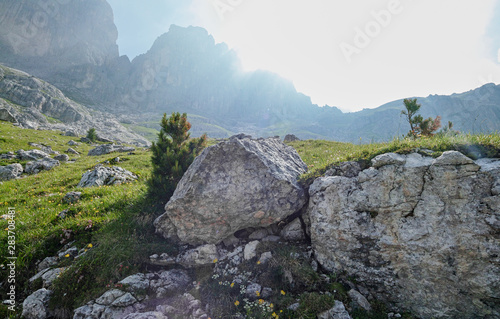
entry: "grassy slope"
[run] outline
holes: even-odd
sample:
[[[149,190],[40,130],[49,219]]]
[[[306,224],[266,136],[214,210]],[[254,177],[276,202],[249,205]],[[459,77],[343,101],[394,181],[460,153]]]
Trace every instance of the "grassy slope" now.
[[[137,150],[135,155],[112,154],[96,157],[85,156],[91,147],[82,143],[76,149],[82,153],[75,163],[62,164],[50,171],[0,184],[0,215],[7,213],[8,207],[16,207],[17,292],[19,301],[39,287],[39,283],[27,284],[27,279],[36,273],[36,262],[47,256],[52,256],[70,241],[74,241],[78,248],[88,248],[87,254],[73,263],[72,271],[63,273],[54,285],[56,306],[71,309],[80,305],[104,292],[125,276],[140,271],[147,271],[149,266],[145,262],[151,254],[161,252],[175,253],[176,247],[155,235],[151,221],[164,211],[162,205],[148,201],[146,197],[146,181],[150,173],[150,153],[146,150]],[[329,167],[345,160],[368,160],[381,153],[392,151],[406,152],[415,148],[427,148],[440,152],[450,149],[462,150],[473,156],[486,155],[499,157],[500,137],[495,135],[444,137],[414,141],[402,140],[383,144],[361,145],[322,141],[300,141],[291,143],[309,166],[310,172],[302,177],[303,182],[309,182]],[[0,121],[0,152],[15,151],[19,149],[31,149],[29,142],[50,145],[55,151],[64,152],[68,147],[67,142],[73,138],[62,136],[57,132],[24,130]],[[123,162],[118,165],[139,175],[139,181],[129,184],[110,187],[76,188],[82,174],[99,162],[103,162],[119,155]],[[72,190],[83,191],[82,199],[73,205],[62,202],[63,195]],[[7,232],[0,231],[0,264],[6,264]],[[300,295],[301,302],[305,302],[304,309],[310,307],[307,299],[313,295]],[[69,210],[67,218],[61,220],[56,214],[65,209]],[[7,317],[5,306],[0,306],[0,317]],[[0,220],[1,230],[7,227],[7,220]],[[7,272],[4,267],[0,273],[1,278],[7,278]],[[69,266],[70,260],[62,260],[60,266]],[[0,298],[7,299],[6,291],[2,290]],[[212,283],[208,280],[205,287]],[[2,166],[10,162],[3,161]]]

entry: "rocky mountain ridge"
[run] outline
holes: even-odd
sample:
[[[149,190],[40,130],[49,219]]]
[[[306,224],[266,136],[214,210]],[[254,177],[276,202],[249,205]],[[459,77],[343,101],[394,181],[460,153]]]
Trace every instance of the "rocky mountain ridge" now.
[[[120,142],[127,142],[146,146],[150,143],[142,137],[130,131],[121,125],[112,115],[89,109],[69,99],[58,89],[46,82],[27,73],[0,65],[0,110],[1,120],[8,121],[25,128],[50,130],[59,130],[71,136],[85,135],[88,129],[95,127],[100,136]]]
[[[125,56],[120,57],[116,44],[117,32],[111,8],[104,0],[76,1],[55,0],[49,4],[43,1],[17,1],[1,0],[0,6],[0,62],[8,66],[20,69],[47,81],[62,90],[64,94],[83,105],[118,116],[121,120],[139,127],[155,128],[162,114],[177,111],[190,113],[195,136],[206,132],[213,137],[226,137],[242,132],[256,136],[272,136],[293,133],[302,139],[317,138],[354,142],[385,141],[408,132],[405,123],[400,116],[403,101],[395,101],[374,109],[351,113],[343,113],[336,107],[313,105],[309,97],[297,92],[292,83],[272,73],[264,71],[242,72],[237,55],[224,44],[217,44],[207,31],[198,27],[180,27],[173,25],[168,32],[158,37],[150,50],[131,61]],[[473,133],[490,132],[500,129],[500,87],[490,84],[469,92],[447,96],[432,96],[418,99],[422,104],[421,112],[424,117],[441,115],[443,122],[452,121],[456,130]]]

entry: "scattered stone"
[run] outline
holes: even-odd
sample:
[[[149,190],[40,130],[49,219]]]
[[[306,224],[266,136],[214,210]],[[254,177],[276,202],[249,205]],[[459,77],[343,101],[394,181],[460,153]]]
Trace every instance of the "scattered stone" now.
[[[62,219],[66,218],[69,211],[69,210],[66,209],[58,213],[57,217],[60,219]]]
[[[287,134],[284,139],[284,143],[287,143],[296,141],[300,141],[300,139],[296,136],[293,134]]]
[[[65,152],[68,153],[76,155],[79,155],[80,153],[72,148],[67,148],[69,149]]]
[[[335,300],[335,304],[333,308],[322,313],[317,316],[318,319],[352,319],[352,318],[349,314],[345,308],[344,304],[342,302]]]
[[[141,273],[139,273],[127,277],[119,282],[119,284],[125,285],[129,287],[129,289],[134,290],[145,290],[150,287],[149,286],[149,279],[147,279],[145,275]]]
[[[58,256],[60,259],[65,258],[74,257],[78,255],[78,251],[77,247],[74,247],[74,246],[59,252],[58,255]]]
[[[18,121],[14,115],[8,110],[4,108],[0,108],[0,119],[1,121],[5,121],[13,123],[18,123]]]
[[[348,294],[356,306],[360,307],[369,312],[371,311],[371,306],[367,299],[360,293],[356,290],[352,289],[348,292]]]
[[[150,283],[150,287],[153,291],[157,298],[161,298],[174,293],[180,291],[185,288],[190,284],[192,280],[188,275],[186,271],[178,269],[174,269],[167,271],[163,271],[157,274],[151,279]]]
[[[338,165],[331,168],[326,172],[324,176],[339,176],[348,177],[350,178],[358,176],[359,174],[362,170],[361,165],[357,162],[349,161],[351,162],[344,162]]]
[[[135,148],[131,147],[121,146],[113,144],[102,144],[104,145],[100,145],[93,149],[88,152],[88,156],[98,156],[108,154],[114,152],[128,152],[135,151]]]
[[[45,319],[51,317],[51,311],[48,306],[49,301],[53,291],[43,288],[36,291],[30,295],[24,300],[23,305],[22,317],[28,319]]]
[[[73,130],[69,130],[65,132],[64,135],[65,136],[78,137],[78,134]]]
[[[57,264],[59,261],[60,260],[56,257],[47,257],[41,261],[38,265],[37,268],[39,272],[40,272],[53,266],[57,265]]]
[[[265,264],[272,258],[272,253],[270,252],[265,252],[260,256],[259,261],[260,263]]]
[[[129,293],[128,292],[123,295],[124,296],[119,297],[111,303],[111,306],[118,307],[125,307],[130,306],[136,303],[137,301],[137,299]]]
[[[117,289],[113,289],[106,292],[97,299],[94,301],[98,304],[102,305],[107,306],[111,305],[114,301],[126,294],[126,292]]]
[[[43,158],[35,161],[33,162],[28,162],[26,165],[25,169],[26,173],[31,174],[36,174],[40,172],[45,170],[46,171],[50,170],[56,166],[60,166],[60,162],[57,160],[47,157],[48,158]]]
[[[65,154],[61,154],[56,156],[55,155],[54,159],[59,161],[62,162],[67,162],[69,160],[69,156]]]
[[[158,254],[153,254],[155,255],[150,256],[150,260],[151,264],[162,266],[166,266],[171,265],[176,263],[176,260],[172,257],[171,257],[166,253],[164,253],[159,256]]]
[[[251,300],[253,300],[260,299],[261,297],[262,286],[257,283],[252,283],[248,285],[245,292],[245,296]]]
[[[244,252],[244,256],[245,260],[249,260],[255,257],[256,255],[256,249],[258,245],[261,242],[257,241],[252,241],[245,245]]]
[[[128,315],[123,319],[168,319],[168,317],[163,314],[163,313],[155,311],[151,311],[153,312],[137,313],[133,313]]]
[[[120,167],[115,166],[113,167],[105,167],[101,165],[97,165],[94,169],[83,174],[82,178],[77,187],[89,187],[109,185],[117,185],[130,182],[137,180],[137,176],[130,172]]]
[[[70,204],[79,201],[82,195],[82,192],[77,192],[71,191],[73,192],[68,192],[63,198],[63,202]]]
[[[81,137],[80,140],[83,144],[84,143],[91,144],[92,142],[91,140],[86,137]]]
[[[23,172],[23,168],[21,164],[17,163],[16,163],[5,166],[0,166],[0,181],[6,181],[14,179],[20,177]]]
[[[70,140],[67,144],[70,146],[75,146],[79,145],[79,143],[72,140]]]
[[[25,151],[21,149],[16,152],[18,154],[18,158],[21,160],[26,161],[34,161],[38,159],[41,159],[49,157],[49,154],[46,153],[40,150],[36,150],[36,149]]]
[[[184,266],[189,267],[193,267],[203,265],[212,264],[219,258],[217,248],[214,244],[209,244],[201,246],[189,250],[181,254],[177,257],[176,262]]]
[[[17,155],[15,155],[15,153],[11,151],[8,151],[10,152],[4,154],[0,154],[0,159],[5,159],[10,160],[17,159]]]
[[[62,272],[64,272],[66,268],[64,267],[62,268],[56,268],[52,269],[48,268],[41,271],[29,279],[30,283],[35,281],[41,278],[42,282],[43,282],[43,287],[47,288],[51,286],[54,280],[58,278]]]
[[[303,230],[301,222],[299,218],[297,218],[288,224],[281,230],[280,235],[283,239],[291,241],[295,241],[304,240],[305,238],[304,230]]]
[[[299,303],[293,303],[295,304],[291,304],[290,307],[289,305],[287,309],[294,311],[297,311],[299,309],[300,305]]]
[[[302,208],[306,201],[304,191],[297,181],[297,177],[306,171],[307,167],[293,148],[285,145],[278,139],[273,138],[256,140],[243,136],[235,136],[228,140],[207,148],[195,160],[184,175],[172,197],[165,207],[166,213],[155,220],[156,231],[167,238],[172,236],[172,223],[175,227],[175,233],[181,241],[194,245],[206,243],[218,243],[239,230],[252,227],[260,228],[269,226],[284,219]]]

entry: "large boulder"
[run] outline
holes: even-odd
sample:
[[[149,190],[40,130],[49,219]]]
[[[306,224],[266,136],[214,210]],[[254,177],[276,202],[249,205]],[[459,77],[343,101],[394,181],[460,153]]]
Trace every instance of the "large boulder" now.
[[[458,152],[445,152],[441,157],[434,159],[416,154],[405,155],[385,154],[373,159],[371,168],[364,170],[354,177],[334,176],[319,178],[311,185],[309,209],[311,240],[318,262],[327,270],[356,278],[357,284],[377,298],[393,304],[399,309],[408,310],[422,318],[463,317],[500,317],[500,243],[498,239],[500,228],[500,193],[495,187],[500,184],[500,161],[479,161],[475,162]]]
[[[137,176],[131,172],[124,169],[116,166],[112,167],[105,167],[100,164],[99,163],[92,171],[88,171],[82,175],[82,177],[77,187],[88,187],[110,185],[117,185],[137,180]]]
[[[22,165],[18,163],[14,163],[6,166],[0,166],[0,181],[4,181],[13,179],[17,178],[22,174],[23,170],[23,169]]]
[[[50,155],[43,151],[35,149],[25,151],[21,149],[16,152],[18,155],[19,160],[24,160],[33,161],[38,159],[42,159],[48,157]]]
[[[166,237],[178,237],[181,241],[193,244],[211,243],[215,245],[239,230],[251,227],[265,227],[282,220],[302,208],[306,201],[306,194],[297,181],[297,177],[306,171],[307,167],[293,148],[285,145],[278,138],[260,139],[256,140],[243,135],[233,137],[229,140],[207,148],[195,160],[184,175],[172,197],[165,207],[167,212],[155,220],[156,231]]]
[[[25,169],[26,173],[31,174],[36,174],[42,171],[46,170],[46,171],[50,170],[56,166],[60,165],[60,161],[47,157],[32,162],[28,162],[25,167]]]

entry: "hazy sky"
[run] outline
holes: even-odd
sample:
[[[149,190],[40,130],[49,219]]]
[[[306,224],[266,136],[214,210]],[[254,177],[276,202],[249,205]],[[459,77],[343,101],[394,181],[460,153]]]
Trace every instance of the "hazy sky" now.
[[[218,42],[224,42],[237,51],[246,70],[267,69],[293,81],[298,91],[310,96],[315,104],[336,106],[347,112],[376,107],[399,98],[464,92],[490,82],[500,83],[500,0],[356,0],[207,0],[107,0],[113,8],[118,29],[120,52],[132,58],[147,51],[157,37],[168,30],[171,23],[182,26],[195,25],[206,28]]]

